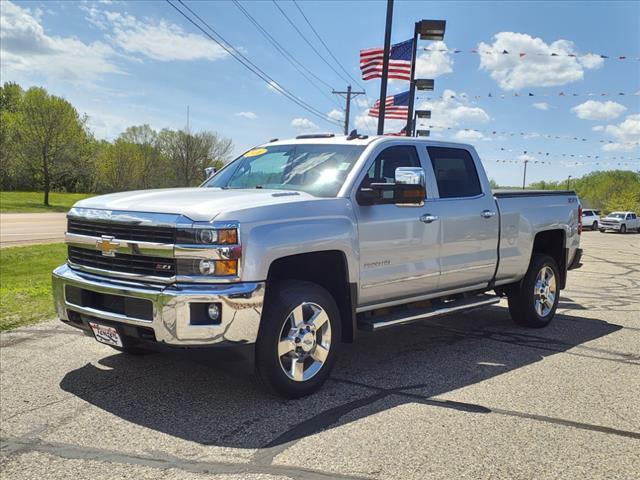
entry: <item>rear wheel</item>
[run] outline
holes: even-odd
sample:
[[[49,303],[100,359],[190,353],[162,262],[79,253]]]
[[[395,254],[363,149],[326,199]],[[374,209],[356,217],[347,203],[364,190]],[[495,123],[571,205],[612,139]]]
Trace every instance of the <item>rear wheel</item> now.
[[[604,233],[605,231],[605,229],[601,228],[599,229],[600,233]]]
[[[514,286],[508,295],[509,311],[515,323],[524,326],[538,328],[548,325],[555,315],[559,299],[559,290],[558,286],[559,274],[558,266],[552,257],[542,254],[534,254],[525,277],[518,286]]]
[[[620,232],[621,234],[625,234],[627,231],[626,225],[622,224],[620,228]]]
[[[341,322],[338,308],[332,296],[323,288],[311,282],[297,281],[272,285],[262,318],[255,353],[255,364],[257,375],[265,386],[274,393],[289,398],[296,398],[308,395],[319,389],[328,377],[335,361],[341,336]]]

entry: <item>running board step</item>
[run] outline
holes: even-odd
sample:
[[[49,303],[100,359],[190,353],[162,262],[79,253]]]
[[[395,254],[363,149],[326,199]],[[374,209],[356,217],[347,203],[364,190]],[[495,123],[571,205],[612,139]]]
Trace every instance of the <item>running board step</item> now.
[[[444,315],[456,312],[467,310],[499,303],[501,298],[494,295],[484,294],[480,295],[444,302],[425,308],[415,308],[398,311],[385,315],[381,315],[370,318],[359,320],[358,325],[358,329],[369,331],[377,331],[386,328]]]

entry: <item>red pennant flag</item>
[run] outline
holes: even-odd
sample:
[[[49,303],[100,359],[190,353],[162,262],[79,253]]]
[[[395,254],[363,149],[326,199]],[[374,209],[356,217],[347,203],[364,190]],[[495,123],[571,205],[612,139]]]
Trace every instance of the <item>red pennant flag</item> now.
[[[618,58],[619,60],[623,60],[627,58],[626,56],[619,56]]]
[[[505,50],[503,50],[502,54],[508,54],[509,52]]]
[[[565,96],[564,92],[560,92],[559,95],[560,96]]]
[[[521,53],[519,54],[520,58],[524,57],[526,54],[527,53]]]

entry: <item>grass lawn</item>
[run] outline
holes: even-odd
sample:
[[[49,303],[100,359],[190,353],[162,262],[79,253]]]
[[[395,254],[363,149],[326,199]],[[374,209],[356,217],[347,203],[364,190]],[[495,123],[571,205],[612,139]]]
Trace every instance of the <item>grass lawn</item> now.
[[[54,268],[64,263],[66,258],[66,244],[53,244],[6,248],[0,249],[0,331],[7,330],[34,323],[54,318],[55,314],[51,294],[51,273]]]
[[[68,211],[75,202],[95,195],[96,194],[73,193],[63,193],[51,192],[49,199],[50,206],[46,208],[43,204],[43,192],[26,192],[0,191],[0,213],[23,213],[64,212]]]

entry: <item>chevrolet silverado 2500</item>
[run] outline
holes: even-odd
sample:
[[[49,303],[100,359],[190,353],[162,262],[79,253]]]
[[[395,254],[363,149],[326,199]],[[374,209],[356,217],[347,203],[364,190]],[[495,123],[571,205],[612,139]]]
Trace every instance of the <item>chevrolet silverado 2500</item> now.
[[[349,136],[309,135],[286,141],[273,141],[248,151],[208,179],[201,187],[115,193],[80,201],[68,212],[68,261],[53,272],[53,291],[60,320],[119,350],[134,353],[149,342],[184,347],[254,344],[256,374],[270,390],[287,397],[298,397],[316,391],[328,377],[342,344],[353,342],[358,329],[373,331],[449,313],[494,304],[506,295],[512,320],[527,327],[543,327],[552,320],[569,270],[580,265],[581,212],[578,199],[572,191],[492,191],[477,153],[472,146],[412,138],[367,137],[354,133]]]

